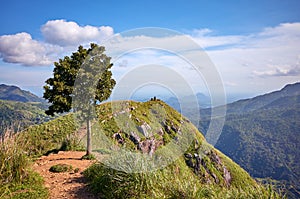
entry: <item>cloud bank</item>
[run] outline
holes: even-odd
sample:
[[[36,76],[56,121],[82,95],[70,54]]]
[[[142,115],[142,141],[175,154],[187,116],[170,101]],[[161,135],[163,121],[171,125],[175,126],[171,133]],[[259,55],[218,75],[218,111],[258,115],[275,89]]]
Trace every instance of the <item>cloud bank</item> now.
[[[117,37],[109,42],[113,45],[115,43],[121,44],[116,51],[132,50],[141,46],[169,46],[178,52],[185,51],[188,56],[192,56],[195,49],[199,50],[199,46],[203,48],[217,68],[221,75],[225,85],[229,88],[250,89],[263,87],[267,89],[276,86],[276,84],[286,82],[299,81],[300,73],[300,23],[285,23],[272,27],[267,27],[259,32],[246,35],[224,35],[216,34],[214,30],[206,29],[192,30],[185,34],[160,37],[151,36],[151,34],[131,35]],[[34,38],[28,33],[23,32],[12,35],[6,35],[0,36],[0,57],[3,62],[19,64],[25,66],[49,66],[63,56],[68,55],[77,49],[78,45],[87,45],[91,42],[96,42],[101,44],[108,38],[114,35],[114,31],[112,27],[108,26],[83,26],[71,21],[61,20],[51,20],[41,26],[42,37],[38,40]],[[183,65],[179,60],[162,52],[154,52],[150,50],[137,53],[127,57],[121,58],[119,62],[115,63],[114,72],[120,76],[132,66],[139,64],[149,64],[154,62],[160,64],[167,64],[179,67]],[[187,74],[193,73],[190,67],[186,67],[180,71]],[[190,46],[185,42],[186,38],[192,39],[196,45]],[[196,79],[192,77],[189,79]]]

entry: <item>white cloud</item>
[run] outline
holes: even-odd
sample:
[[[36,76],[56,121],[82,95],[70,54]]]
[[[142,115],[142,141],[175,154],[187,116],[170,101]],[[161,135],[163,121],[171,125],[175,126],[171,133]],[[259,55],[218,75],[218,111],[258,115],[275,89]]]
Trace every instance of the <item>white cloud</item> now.
[[[3,61],[11,63],[19,63],[30,66],[37,65],[49,65],[54,61],[61,57],[62,53],[68,55],[77,48],[79,44],[86,46],[90,42],[95,42],[104,44],[107,50],[106,53],[113,58],[114,65],[113,70],[115,75],[121,76],[133,66],[147,64],[158,64],[172,66],[185,75],[192,81],[197,82],[199,79],[189,74],[196,73],[190,67],[181,60],[176,57],[176,53],[186,56],[187,59],[194,58],[202,68],[210,64],[206,61],[203,61],[195,51],[201,50],[201,46],[205,51],[201,55],[207,53],[219,72],[227,89],[233,89],[237,92],[249,92],[263,91],[282,87],[284,84],[299,81],[300,73],[300,23],[286,23],[273,27],[268,27],[259,32],[246,35],[218,35],[213,30],[207,29],[194,30],[187,34],[169,34],[157,36],[151,32],[143,32],[142,28],[139,34],[127,34],[120,33],[103,43],[104,40],[113,35],[113,28],[106,26],[97,27],[93,26],[81,26],[74,22],[68,22],[64,20],[54,20],[48,22],[41,27],[43,38],[39,41],[35,40],[27,33],[19,33],[15,35],[5,35],[0,37],[0,51]],[[154,52],[148,49],[155,46],[159,50]],[[169,49],[172,49],[173,55],[166,53]],[[119,55],[124,52],[129,54],[124,57]]]
[[[188,58],[194,58],[200,54],[192,52],[203,47],[210,58],[217,68],[223,80],[225,87],[232,92],[258,92],[262,93],[282,87],[284,84],[299,81],[300,71],[300,23],[287,23],[272,27],[266,28],[259,32],[247,35],[214,35],[213,30],[205,29],[195,30],[189,35],[167,35],[163,37],[157,37],[145,34],[130,36],[119,35],[111,42],[109,42],[108,49],[113,49],[112,56],[117,55],[121,52],[131,53],[152,47],[164,49],[173,49],[176,53],[180,53]],[[170,56],[163,56],[163,52],[153,57],[150,52],[145,51],[137,56],[132,56],[136,61],[128,58],[128,65],[158,63],[168,65],[172,65],[178,68],[184,65]],[[197,58],[199,65],[204,67],[210,63]],[[114,69],[120,73],[125,70],[119,67]],[[193,39],[194,44],[186,41]],[[191,80],[198,80],[189,76]]]
[[[113,28],[109,26],[102,26],[98,27],[92,26],[86,25],[88,26],[80,26],[76,23],[72,21],[68,22],[64,20],[52,20],[49,21],[41,27],[41,31],[45,39],[49,43],[54,44],[62,46],[79,46],[77,45],[93,42],[98,42],[103,40],[113,35]]]
[[[43,43],[32,39],[31,35],[27,33],[24,32],[13,35],[6,35],[0,36],[0,54],[3,61],[10,63],[20,63],[26,66],[48,65],[53,62],[52,55],[55,51],[59,51],[59,48],[55,47],[55,46]]]

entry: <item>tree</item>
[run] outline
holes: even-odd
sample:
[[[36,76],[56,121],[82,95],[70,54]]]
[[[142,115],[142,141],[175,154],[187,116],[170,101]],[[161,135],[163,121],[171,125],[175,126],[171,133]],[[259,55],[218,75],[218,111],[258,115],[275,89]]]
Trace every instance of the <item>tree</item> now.
[[[89,49],[86,49],[79,45],[77,52],[73,52],[71,56],[65,56],[64,59],[59,59],[59,62],[55,62],[54,65],[53,77],[46,80],[46,84],[44,87],[44,93],[43,97],[51,104],[45,114],[52,115],[59,113],[67,112],[73,109],[73,111],[79,111],[81,118],[87,122],[87,155],[91,155],[91,121],[95,115],[92,112],[94,106],[98,103],[108,99],[111,94],[112,90],[116,83],[112,77],[112,73],[110,70],[113,65],[110,61],[112,59],[104,54],[105,48],[92,43]]]

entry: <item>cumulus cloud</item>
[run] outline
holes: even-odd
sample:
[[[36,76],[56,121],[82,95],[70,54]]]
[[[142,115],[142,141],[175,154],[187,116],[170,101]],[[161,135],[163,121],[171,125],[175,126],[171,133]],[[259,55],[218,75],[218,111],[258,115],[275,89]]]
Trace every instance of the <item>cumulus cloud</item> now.
[[[285,84],[290,82],[299,81],[300,71],[299,56],[300,58],[300,23],[284,23],[274,27],[268,27],[259,32],[246,35],[216,35],[213,30],[207,29],[194,30],[190,34],[182,35],[167,35],[159,37],[152,36],[148,34],[130,35],[119,35],[109,42],[108,49],[114,49],[116,56],[120,52],[127,52],[136,55],[135,50],[140,50],[154,46],[163,49],[172,49],[176,52],[181,53],[188,58],[200,55],[192,52],[203,46],[212,61],[216,66],[222,77],[225,87],[231,90],[234,88],[236,92],[247,92],[244,90],[252,91],[262,89],[266,89],[258,92],[264,92],[270,89],[280,88]],[[167,65],[167,62],[176,67],[184,66],[178,60],[171,56],[163,56],[163,53],[159,53],[153,57],[150,52],[145,51],[137,56],[132,56],[132,58],[128,58],[130,65],[134,65],[140,63],[158,63]],[[205,68],[206,63],[199,59],[199,64]],[[196,42],[191,45],[187,40],[191,39]],[[136,61],[132,60],[134,57]],[[115,69],[121,71],[120,69]]]
[[[105,39],[112,35],[113,35],[113,29],[108,26],[102,26],[98,27],[92,26],[80,26],[74,22],[68,22],[64,20],[53,20],[48,22],[41,27],[41,30],[43,37],[41,41],[36,40],[28,33],[23,32],[12,35],[6,35],[0,36],[0,57],[4,62],[11,63],[17,63],[26,66],[39,66],[50,65],[61,56],[76,50],[78,45],[86,45],[91,42],[101,43]]]
[[[6,35],[0,36],[0,55],[4,62],[13,63],[21,63],[22,65],[29,66],[48,65],[53,62],[52,55],[54,52],[60,50],[57,47],[37,41],[32,39],[31,35],[27,33],[23,32],[13,35]]]
[[[53,20],[49,21],[41,27],[41,31],[46,41],[46,42],[62,46],[71,46],[93,42],[98,42],[103,40],[113,35],[113,28],[109,26],[102,26],[98,27],[92,26],[86,25],[88,26],[80,26],[76,23],[71,21],[59,20]]]
[[[197,81],[200,79],[193,76],[194,72],[191,67],[182,60],[176,57],[176,53],[187,56],[184,58],[200,57],[195,51],[204,48],[203,54],[207,53],[212,61],[216,66],[224,82],[225,86],[231,89],[236,89],[236,92],[248,90],[269,89],[273,89],[281,87],[286,83],[299,81],[300,73],[300,23],[286,23],[280,24],[274,27],[267,27],[259,32],[246,35],[220,35],[209,29],[192,30],[189,34],[168,34],[156,37],[155,32],[141,32],[135,35],[120,33],[103,43],[103,41],[114,34],[113,28],[106,26],[82,26],[74,22],[62,20],[52,20],[44,24],[41,28],[43,38],[38,41],[32,38],[30,34],[26,33],[20,33],[13,35],[5,35],[0,37],[0,55],[3,61],[11,63],[20,63],[27,66],[44,65],[49,65],[63,55],[68,55],[75,50],[79,44],[86,45],[91,42],[97,42],[105,45],[107,54],[113,58],[113,63],[118,67],[113,67],[114,75],[121,76],[133,66],[141,64],[158,64],[172,66],[179,69],[180,73],[189,77],[191,81]],[[197,59],[199,64],[203,68],[208,64],[201,59]],[[148,49],[155,46],[162,51],[152,51]],[[174,54],[165,53],[168,49],[172,49]],[[129,54],[125,56],[119,56],[123,52],[128,52]],[[144,52],[139,50],[144,48]]]

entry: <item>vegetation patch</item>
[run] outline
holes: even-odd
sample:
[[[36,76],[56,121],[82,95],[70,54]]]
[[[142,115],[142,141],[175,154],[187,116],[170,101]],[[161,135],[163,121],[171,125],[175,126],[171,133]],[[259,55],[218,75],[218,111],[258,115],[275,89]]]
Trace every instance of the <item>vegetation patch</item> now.
[[[15,136],[8,136],[2,135],[7,138],[0,140],[0,198],[11,198],[15,199],[24,198],[39,198],[43,199],[48,197],[48,193],[47,189],[43,185],[43,179],[36,173],[31,170],[30,166],[31,160],[21,146],[19,146]]]
[[[69,172],[73,170],[73,169],[72,165],[64,164],[56,164],[58,165],[54,165],[50,167],[49,171],[51,172],[58,173],[65,172]]]

